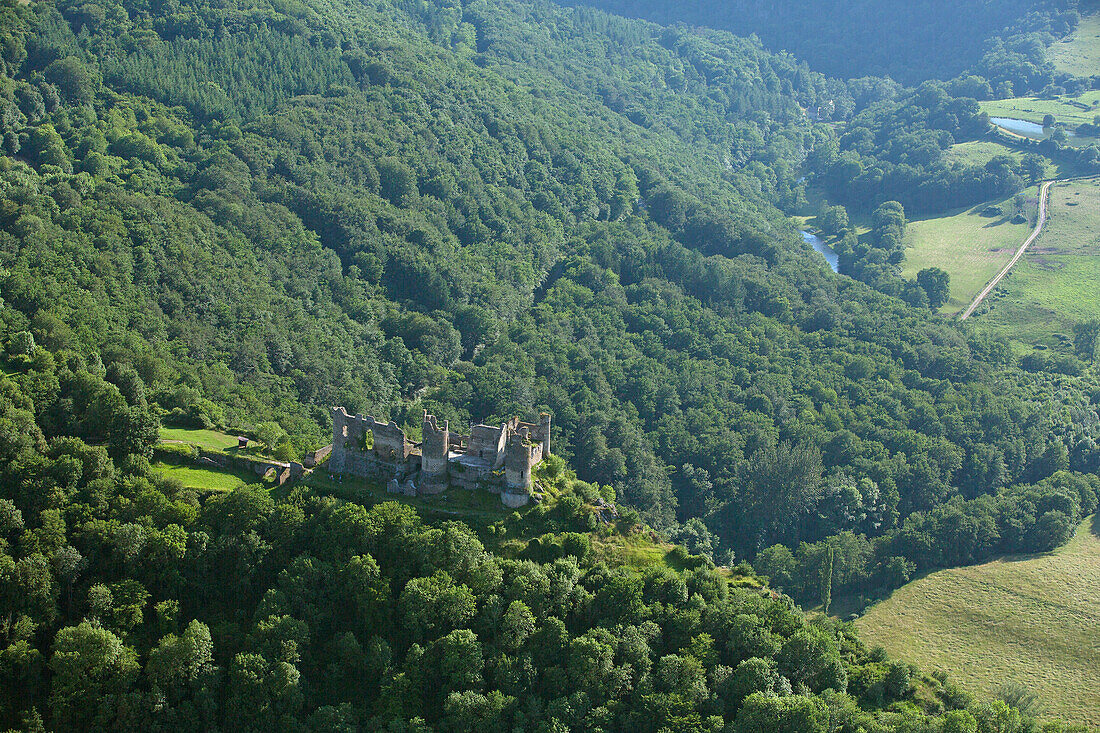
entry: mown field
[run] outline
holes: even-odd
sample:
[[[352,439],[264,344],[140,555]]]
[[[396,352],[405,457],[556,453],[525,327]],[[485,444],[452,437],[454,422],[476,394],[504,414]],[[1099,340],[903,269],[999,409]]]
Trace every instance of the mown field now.
[[[229,491],[249,483],[261,483],[262,479],[257,476],[248,477],[247,474],[232,471],[174,464],[156,460],[152,465],[153,469],[164,476],[178,480],[186,487],[201,491],[209,491],[220,492]]]
[[[1049,47],[1047,55],[1057,70],[1078,76],[1091,76],[1100,72],[1100,14],[1092,14],[1082,18],[1076,30],[1061,42],[1056,43]]]
[[[1005,558],[981,565],[940,571],[911,582],[874,606],[856,623],[865,642],[884,646],[891,654],[912,661],[927,670],[944,669],[963,687],[975,693],[994,694],[1004,683],[1019,682],[1034,690],[1046,704],[1046,717],[1058,717],[1092,727],[1100,726],[1100,593],[1100,523],[1092,517],[1081,526],[1070,543],[1052,554]]]
[[[945,216],[914,220],[908,223],[906,231],[906,255],[903,277],[912,278],[922,269],[935,266],[948,272],[951,279],[951,297],[941,310],[945,313],[956,313],[964,309],[982,288],[1007,262],[1030,231],[1036,205],[1037,187],[1031,187],[1023,192],[1028,223],[1013,223],[1007,215],[1012,209],[1013,197],[949,213]],[[1001,216],[989,216],[982,213],[991,205],[999,206],[1006,214]]]
[[[225,450],[237,447],[238,443],[237,437],[213,430],[161,427],[161,440],[165,441],[185,443],[212,450]]]
[[[1092,90],[1075,97],[1070,96],[1053,99],[1042,99],[1034,97],[1019,97],[997,100],[980,101],[980,108],[991,116],[1022,119],[1041,124],[1046,113],[1053,115],[1057,123],[1063,123],[1071,129],[1082,123],[1091,123],[1094,117],[1100,114],[1100,90]],[[1069,102],[1085,105],[1089,109],[1083,109]]]
[[[1070,336],[1074,323],[1100,316],[1100,180],[1052,185],[1050,193],[1050,217],[1041,235],[975,315],[978,322],[1019,340],[1030,343],[1045,342],[1052,345],[1059,335]]]

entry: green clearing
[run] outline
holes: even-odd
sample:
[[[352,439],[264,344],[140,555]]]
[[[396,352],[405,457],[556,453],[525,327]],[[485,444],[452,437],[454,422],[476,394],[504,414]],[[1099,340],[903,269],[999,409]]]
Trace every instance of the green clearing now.
[[[1050,190],[1049,219],[1038,239],[977,312],[977,321],[1003,334],[1029,344],[1042,343],[1053,346],[1062,340],[1056,334],[1070,335],[1074,323],[1100,316],[1100,300],[1096,295],[1100,280],[1100,179],[1053,185]]]
[[[1022,119],[1041,124],[1045,114],[1052,114],[1057,122],[1064,123],[1069,129],[1083,123],[1092,123],[1094,117],[1100,114],[1100,90],[1091,90],[1075,97],[1067,96],[1054,99],[1042,99],[1034,97],[1020,97],[983,101],[979,103],[982,110],[992,116]],[[1083,109],[1070,102],[1084,105],[1089,109]]]
[[[1023,157],[1023,152],[995,142],[980,140],[955,144],[945,152],[944,159],[947,164],[960,164],[972,166],[980,166],[984,165],[997,156],[1006,156],[1016,161],[1020,161]]]
[[[598,558],[613,565],[625,565],[639,569],[666,564],[665,559],[672,546],[659,543],[654,537],[640,533],[628,536],[614,535],[606,537],[592,536],[593,550]]]
[[[237,437],[213,430],[161,427],[161,440],[181,442],[207,449],[224,451],[238,446]]]
[[[260,483],[261,479],[256,476],[252,476],[239,472],[192,466],[188,466],[173,464],[162,461],[153,461],[152,469],[163,476],[177,480],[188,488],[203,491],[226,492],[250,483]]]
[[[1100,72],[1100,14],[1093,14],[1081,18],[1076,30],[1061,41],[1050,46],[1047,51],[1047,56],[1057,70],[1076,76],[1088,77]]]
[[[957,164],[972,166],[983,166],[995,157],[1004,156],[1018,162],[1024,157],[1024,152],[990,140],[979,140],[955,144],[944,153],[944,160],[948,165]],[[1070,173],[1046,158],[1046,167],[1043,174],[1043,178],[1052,178]]]
[[[908,223],[906,231],[906,258],[902,275],[913,279],[920,270],[929,267],[939,267],[950,274],[951,297],[940,311],[954,314],[965,308],[988,281],[993,278],[1006,263],[1031,230],[1030,220],[1037,205],[1037,187],[1030,187],[1023,192],[1028,223],[1014,224],[1005,216],[988,216],[981,213],[991,205],[998,205],[1006,212],[1012,211],[1012,196],[1000,202],[984,203],[971,208],[956,210],[945,216],[914,220]]]
[[[1100,726],[1100,662],[1100,566],[1100,522],[1090,518],[1080,527],[1072,541],[1052,554],[1004,558],[982,565],[938,571],[907,584],[876,605],[855,623],[867,645],[883,645],[892,655],[913,662],[926,669],[944,669],[962,687],[979,694],[994,694],[1003,683],[1020,682],[1036,692],[1047,707],[1047,715],[1094,727]]]

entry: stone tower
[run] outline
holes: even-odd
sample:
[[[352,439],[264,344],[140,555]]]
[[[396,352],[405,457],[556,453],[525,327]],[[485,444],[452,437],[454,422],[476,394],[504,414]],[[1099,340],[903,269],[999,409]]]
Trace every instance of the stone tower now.
[[[421,471],[420,490],[426,493],[437,493],[446,487],[448,480],[448,463],[450,439],[449,421],[444,421],[443,427],[439,429],[435,416],[428,414],[425,409],[423,417],[423,429]]]
[[[537,436],[542,444],[542,458],[547,458],[550,454],[551,414],[545,413],[540,413],[540,417]]]
[[[532,442],[529,427],[523,426],[509,437],[505,449],[505,486],[507,491],[517,493],[529,493],[533,485],[531,470],[542,458],[542,443]]]

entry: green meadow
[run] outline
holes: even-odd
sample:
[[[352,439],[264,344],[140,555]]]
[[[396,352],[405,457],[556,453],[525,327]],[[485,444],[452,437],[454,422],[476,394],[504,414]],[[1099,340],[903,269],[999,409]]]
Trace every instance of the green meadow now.
[[[1028,223],[1013,223],[1008,215],[1013,205],[1013,197],[951,212],[945,216],[913,220],[906,225],[906,250],[903,277],[914,278],[921,269],[934,266],[945,270],[951,277],[950,298],[941,311],[945,313],[955,313],[964,309],[988,281],[1000,271],[1029,233],[1036,204],[1037,188],[1031,187],[1023,192]],[[999,206],[1006,213],[990,216],[985,213],[989,206]]]
[[[1100,72],[1100,13],[1083,17],[1075,31],[1060,42],[1057,42],[1048,48],[1047,55],[1057,70],[1077,76],[1091,76]]]
[[[1020,341],[1053,345],[1057,334],[1069,335],[1075,323],[1100,316],[1100,215],[1100,181],[1092,180],[1052,185],[1050,193],[1050,215],[1044,230],[1025,255],[976,313],[977,321]]]
[[[185,466],[155,460],[151,465],[155,471],[166,477],[177,480],[186,487],[201,491],[220,492],[231,491],[248,483],[260,483],[261,479],[257,476],[248,477],[245,473],[189,465]]]
[[[981,565],[938,571],[911,582],[871,608],[855,623],[866,643],[883,646],[893,655],[912,661],[926,670],[943,669],[963,688],[978,694],[995,694],[1004,683],[1022,683],[1038,694],[1046,707],[1045,716],[1100,727],[1100,582],[1100,523],[1090,518],[1080,527],[1072,541],[1053,553],[1030,556],[1007,557]]]
[[[1023,153],[1016,149],[1007,147],[999,143],[985,140],[979,140],[953,144],[945,153],[945,162],[949,164],[978,165],[984,165],[995,157],[1006,156],[1015,161],[1023,159]]]
[[[237,447],[238,443],[237,437],[213,430],[161,427],[161,441],[186,443],[211,450],[226,450]]]

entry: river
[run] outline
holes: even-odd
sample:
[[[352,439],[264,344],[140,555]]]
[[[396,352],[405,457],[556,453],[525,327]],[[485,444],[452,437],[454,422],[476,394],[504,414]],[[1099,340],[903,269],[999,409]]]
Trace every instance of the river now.
[[[802,229],[801,234],[805,242],[810,244],[814,250],[822,254],[827,263],[834,272],[839,272],[839,258],[838,254],[822,241],[819,237],[808,231]]]

